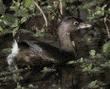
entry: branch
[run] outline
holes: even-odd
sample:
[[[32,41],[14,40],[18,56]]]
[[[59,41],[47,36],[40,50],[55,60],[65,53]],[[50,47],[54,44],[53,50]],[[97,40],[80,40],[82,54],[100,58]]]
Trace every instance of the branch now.
[[[33,0],[31,0],[37,7],[41,12],[44,18],[46,27],[48,26],[47,19],[44,13],[38,4]]]
[[[108,27],[106,21],[106,17],[104,17],[104,24],[105,24],[108,35],[108,38],[110,38],[109,28]]]

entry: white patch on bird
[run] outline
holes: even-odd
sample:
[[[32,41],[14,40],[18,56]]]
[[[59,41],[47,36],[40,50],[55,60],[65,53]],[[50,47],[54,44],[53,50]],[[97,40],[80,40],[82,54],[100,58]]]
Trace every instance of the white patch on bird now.
[[[11,54],[14,54],[15,57],[17,55],[19,51],[18,44],[15,39],[13,45],[13,46]]]
[[[7,63],[10,65],[13,63],[15,55],[16,57],[19,52],[18,44],[15,39],[12,47],[14,48],[11,49],[11,53],[8,55],[7,59]]]

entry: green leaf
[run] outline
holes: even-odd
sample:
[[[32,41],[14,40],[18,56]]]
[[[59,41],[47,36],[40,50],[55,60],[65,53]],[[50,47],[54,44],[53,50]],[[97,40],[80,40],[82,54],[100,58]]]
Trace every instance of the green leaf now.
[[[78,62],[75,61],[70,61],[66,64],[74,64]]]
[[[12,24],[11,27],[15,27],[19,25],[19,19],[17,17],[15,20],[15,23]]]
[[[98,88],[99,86],[98,82],[97,81],[97,80],[93,81],[87,86],[90,88]]]
[[[3,32],[3,29],[0,25],[0,32]]]
[[[12,32],[13,34],[14,37],[15,35],[16,34],[18,29],[19,29],[19,27],[15,27],[17,28],[14,28]]]
[[[6,29],[2,31],[1,30],[0,35],[2,35],[7,33],[11,33],[13,32],[7,29]]]
[[[33,33],[29,30],[25,29],[21,29],[21,33]]]
[[[89,52],[91,56],[95,56],[95,50],[92,50]]]
[[[7,54],[9,54],[11,52],[11,48],[6,48],[4,49],[0,52]]]
[[[56,69],[52,69],[45,67],[44,66],[44,70],[41,71],[43,72],[47,72],[56,71]]]
[[[31,4],[33,2],[30,0],[25,0],[26,5],[27,4]]]
[[[29,84],[29,88],[33,88],[34,86],[31,84]]]
[[[89,63],[88,69],[91,70],[92,66],[92,62],[90,65]]]
[[[106,42],[103,46],[103,51],[105,56],[109,56],[110,54],[110,41],[108,42]]]
[[[4,17],[4,21],[5,25],[10,25],[14,23],[15,23],[15,19],[16,17],[15,16],[10,14],[6,14]]]
[[[6,6],[5,5],[0,3],[0,14],[3,14],[5,12],[6,8]]]

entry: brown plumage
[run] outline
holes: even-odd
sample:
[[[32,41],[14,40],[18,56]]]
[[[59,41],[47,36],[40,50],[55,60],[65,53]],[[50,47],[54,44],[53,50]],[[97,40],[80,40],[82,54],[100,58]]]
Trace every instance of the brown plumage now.
[[[26,40],[23,42],[26,42],[35,53],[40,56],[44,59],[49,59],[56,62],[67,62],[67,61],[76,59],[77,55],[76,50],[75,52],[75,48],[72,43],[70,37],[70,32],[76,30],[80,29],[85,28],[91,27],[92,26],[88,24],[84,24],[82,20],[77,18],[71,17],[73,16],[67,16],[69,17],[65,17],[61,22],[58,28],[58,33],[60,44],[59,48],[52,46],[49,44],[38,41],[35,42]]]

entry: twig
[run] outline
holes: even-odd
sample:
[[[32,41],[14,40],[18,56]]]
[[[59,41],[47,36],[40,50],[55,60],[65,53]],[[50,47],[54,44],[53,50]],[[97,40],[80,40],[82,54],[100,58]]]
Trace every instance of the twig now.
[[[48,26],[47,19],[44,13],[38,4],[33,0],[31,0],[37,7],[41,12],[44,18],[46,27]]]
[[[62,0],[59,0],[60,4],[60,10],[61,16],[63,14],[62,5]]]
[[[110,38],[109,28],[108,27],[106,21],[106,17],[104,17],[104,24],[105,24],[108,35],[108,38]]]

